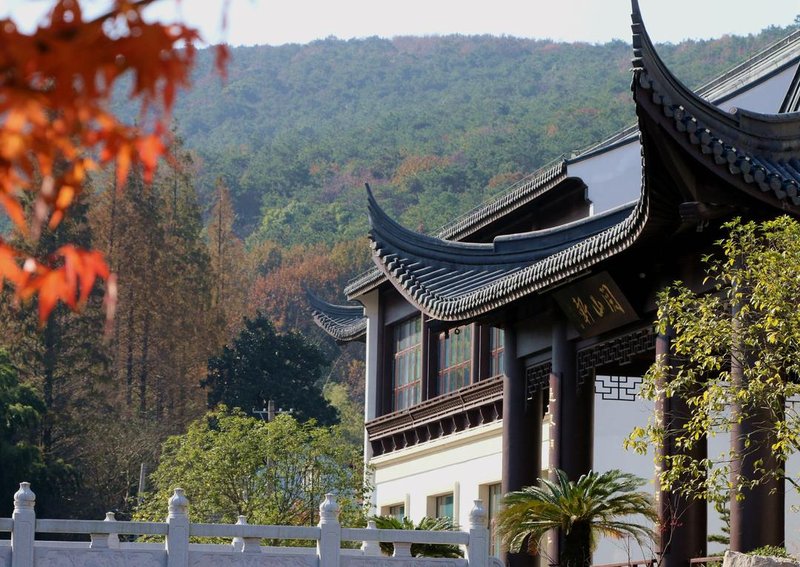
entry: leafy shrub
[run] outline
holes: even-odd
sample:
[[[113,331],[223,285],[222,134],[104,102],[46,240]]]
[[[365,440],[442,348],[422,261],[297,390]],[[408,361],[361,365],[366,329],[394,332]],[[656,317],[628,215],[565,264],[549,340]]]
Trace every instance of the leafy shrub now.
[[[747,555],[785,558],[795,560],[796,558],[790,554],[788,552],[784,547],[772,545],[767,545],[752,550],[752,551],[746,553]]]

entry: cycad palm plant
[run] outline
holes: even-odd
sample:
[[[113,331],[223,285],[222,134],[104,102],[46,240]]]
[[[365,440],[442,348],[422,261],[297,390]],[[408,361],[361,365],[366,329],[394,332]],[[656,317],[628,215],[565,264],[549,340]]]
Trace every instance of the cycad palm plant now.
[[[370,519],[375,520],[377,529],[392,529],[438,531],[452,531],[459,529],[450,518],[443,517],[439,518],[425,517],[416,525],[407,517],[401,519],[391,516],[374,516]],[[425,544],[415,543],[411,545],[410,552],[413,557],[458,558],[463,557],[463,553],[458,545],[442,544]],[[392,555],[394,551],[394,545],[389,542],[381,542],[380,547],[385,554]]]
[[[497,526],[498,532],[511,551],[520,551],[526,548],[532,554],[538,553],[547,531],[561,529],[562,544],[559,560],[561,567],[584,567],[591,565],[591,554],[599,536],[625,537],[630,535],[641,544],[653,538],[653,531],[645,525],[623,520],[626,516],[639,515],[654,522],[657,518],[651,495],[638,490],[645,481],[633,475],[615,469],[604,473],[589,472],[574,482],[569,480],[565,472],[557,469],[555,482],[539,478],[539,485],[526,487],[519,491],[507,494],[503,500],[503,508],[498,515]]]

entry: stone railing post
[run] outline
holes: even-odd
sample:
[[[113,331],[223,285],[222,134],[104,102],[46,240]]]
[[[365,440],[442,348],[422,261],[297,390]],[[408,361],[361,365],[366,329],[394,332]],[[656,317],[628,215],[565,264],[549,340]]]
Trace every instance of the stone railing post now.
[[[189,523],[188,512],[189,502],[181,488],[176,488],[169,502],[167,522],[168,526],[168,532],[166,540],[167,567],[188,567],[189,561],[189,553],[188,549],[189,539]]]
[[[261,553],[260,542],[260,538],[256,537],[245,537],[241,539],[241,551],[244,553],[250,553],[248,554],[257,553],[255,554]],[[247,525],[246,517],[242,515],[238,516],[237,524],[243,525]]]
[[[488,567],[489,549],[489,543],[488,530],[486,526],[487,513],[482,504],[482,500],[474,500],[474,505],[470,513],[469,540],[467,548],[467,558],[469,567]]]
[[[401,557],[405,558],[407,557],[411,557],[411,548],[412,544],[408,542],[393,542],[393,557]]]
[[[11,538],[12,555],[11,567],[29,567],[34,565],[35,516],[35,495],[30,488],[30,483],[22,482],[19,489],[14,496],[14,510],[12,516],[13,524]]]
[[[328,493],[319,507],[320,513],[320,521],[318,525],[321,531],[320,538],[317,543],[317,551],[319,562],[319,567],[339,567],[340,552],[341,544],[341,527],[338,519],[340,510],[333,494]]]
[[[241,552],[244,548],[244,539],[236,535],[232,540],[232,546],[234,551]],[[236,525],[247,525],[246,515],[239,515],[237,519]]]
[[[98,549],[119,548],[119,539],[116,533],[103,534],[93,533],[89,535],[91,540],[90,545],[90,549]],[[107,512],[103,522],[116,522],[114,512]]]
[[[382,554],[379,542],[377,541],[368,541],[366,540],[362,542],[361,550],[364,556],[379,556]],[[367,524],[367,529],[376,530],[376,522],[373,520],[369,520]]]
[[[90,533],[90,549],[108,549],[111,545],[110,534],[102,533]],[[104,522],[116,521],[113,512],[108,512],[104,518]]]
[[[111,548],[119,548],[119,537],[117,533],[113,533],[108,535],[108,546]],[[113,512],[107,512],[104,521],[109,522],[116,522],[115,513]]]

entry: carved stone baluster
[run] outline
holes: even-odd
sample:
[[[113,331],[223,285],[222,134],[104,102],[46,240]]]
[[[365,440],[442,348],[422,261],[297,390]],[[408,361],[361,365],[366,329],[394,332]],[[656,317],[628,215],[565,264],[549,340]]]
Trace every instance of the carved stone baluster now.
[[[19,489],[14,496],[14,510],[12,515],[13,525],[11,537],[12,556],[11,567],[29,567],[34,565],[35,514],[35,495],[30,488],[30,483],[22,482]]]
[[[234,551],[241,552],[244,548],[244,539],[239,536],[235,536],[232,540],[232,546]],[[245,515],[239,515],[237,520],[236,525],[247,525],[247,521]]]
[[[340,509],[332,493],[325,494],[325,499],[320,505],[320,521],[318,525],[321,531],[320,538],[317,543],[317,552],[319,560],[319,567],[339,567],[341,540],[341,527],[338,520]]]
[[[393,542],[394,550],[393,557],[411,557],[411,543],[405,542]]]
[[[188,514],[189,502],[182,488],[176,488],[173,495],[169,501],[169,511],[167,520],[168,526],[168,534],[166,539],[167,567],[187,567],[189,563],[189,553],[188,548],[190,528]]]
[[[364,556],[381,556],[381,550],[380,545],[378,541],[372,541],[364,540],[362,543],[361,550]],[[369,520],[367,524],[367,529],[374,530],[376,529],[376,524],[374,520]]]

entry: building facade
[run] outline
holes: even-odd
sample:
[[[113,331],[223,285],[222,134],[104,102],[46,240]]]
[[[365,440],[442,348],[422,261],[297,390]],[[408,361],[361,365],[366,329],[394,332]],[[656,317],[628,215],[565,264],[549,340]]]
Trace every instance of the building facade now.
[[[643,424],[654,409],[637,397],[641,377],[658,355],[669,356],[669,337],[656,335],[653,326],[657,292],[678,278],[697,291],[704,291],[702,256],[712,250],[723,222],[736,215],[760,220],[783,213],[800,215],[800,33],[795,33],[694,92],[682,85],[658,57],[633,1],[633,98],[639,124],[588,150],[545,167],[512,187],[507,193],[454,221],[435,237],[414,233],[389,218],[369,189],[370,237],[376,269],[355,279],[344,292],[364,307],[341,307],[312,299],[315,320],[339,340],[366,340],[366,460],[374,472],[374,509],[378,513],[413,517],[448,515],[464,526],[472,499],[482,498],[492,518],[502,494],[529,485],[556,467],[575,478],[586,471],[619,468],[652,478],[653,459],[625,453],[621,441],[634,426]],[[662,549],[636,550],[625,542],[601,545],[594,562],[624,561],[663,552],[666,565],[687,565],[688,559],[707,555],[706,535],[718,530],[706,505],[684,503],[679,523],[669,516],[675,495],[660,494]],[[745,551],[764,544],[800,544],[796,526],[786,524],[784,486],[756,488],[745,501],[731,503],[731,548]],[[685,410],[680,400],[661,400],[660,415],[677,421]],[[760,455],[768,464],[774,460],[768,449]],[[556,540],[549,551],[557,555]]]

